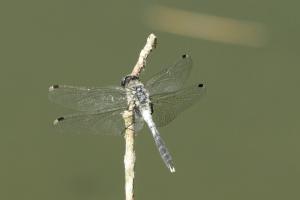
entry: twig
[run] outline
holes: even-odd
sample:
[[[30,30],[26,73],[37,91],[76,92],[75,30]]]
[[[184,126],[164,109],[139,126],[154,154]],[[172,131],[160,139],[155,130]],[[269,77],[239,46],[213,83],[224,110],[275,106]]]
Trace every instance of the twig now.
[[[146,44],[142,50],[141,51],[137,62],[131,74],[131,75],[138,76],[143,68],[144,68],[146,64],[146,60],[151,51],[155,48],[156,48],[157,42],[157,37],[152,33],[148,36]]]
[[[128,100],[129,103],[128,108],[123,114],[123,117],[126,129],[124,139],[125,137],[125,153],[124,157],[125,177],[125,190],[126,200],[134,200],[134,185],[135,163],[135,159],[136,159],[134,147],[134,139],[135,133],[134,128],[133,111],[132,111],[134,106],[133,101]],[[150,34],[147,39],[146,45],[144,47],[141,51],[137,62],[131,74],[131,75],[138,76],[146,64],[146,60],[151,51],[155,48],[157,43],[157,39],[155,35],[154,34]]]
[[[123,113],[124,123],[125,121],[125,127],[127,127],[124,137],[125,139],[125,153],[124,157],[125,175],[125,190],[126,200],[134,200],[134,176],[135,168],[134,170],[135,164],[135,159],[136,159],[134,147],[134,135],[133,116],[133,112],[129,110],[131,109],[132,111],[132,105],[128,106],[131,107]]]

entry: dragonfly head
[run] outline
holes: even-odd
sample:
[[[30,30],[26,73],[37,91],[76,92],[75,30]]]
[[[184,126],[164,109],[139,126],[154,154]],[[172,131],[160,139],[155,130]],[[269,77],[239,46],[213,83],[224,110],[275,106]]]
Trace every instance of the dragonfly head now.
[[[128,76],[123,77],[121,81],[121,86],[125,87],[131,80],[136,80],[140,79],[136,76],[130,75],[126,75]]]

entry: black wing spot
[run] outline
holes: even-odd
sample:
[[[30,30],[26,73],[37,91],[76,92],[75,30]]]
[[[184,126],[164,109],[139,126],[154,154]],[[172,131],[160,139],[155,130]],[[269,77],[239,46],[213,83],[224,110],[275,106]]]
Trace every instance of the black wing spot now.
[[[197,84],[199,85],[197,86],[202,88],[204,86],[201,82],[201,84]]]
[[[57,118],[55,121],[54,119],[53,125],[57,125],[57,124],[65,119],[64,117],[61,117]]]
[[[182,57],[184,59],[188,57],[187,54],[183,54]]]
[[[51,92],[56,89],[59,88],[59,85],[53,85],[49,87],[49,92]]]
[[[65,119],[64,117],[61,117],[57,118],[57,121],[61,121]]]
[[[49,92],[53,91],[55,89],[59,88],[59,85],[53,85],[49,87]]]

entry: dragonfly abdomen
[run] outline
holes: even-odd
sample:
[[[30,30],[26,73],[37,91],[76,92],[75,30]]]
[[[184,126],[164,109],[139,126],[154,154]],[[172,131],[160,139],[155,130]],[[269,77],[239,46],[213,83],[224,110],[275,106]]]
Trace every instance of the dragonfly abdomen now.
[[[173,162],[172,157],[165,144],[165,143],[160,135],[160,134],[157,129],[154,122],[153,122],[151,114],[149,110],[143,110],[145,111],[141,111],[141,113],[149,128],[150,129],[154,139],[156,145],[161,157],[163,160],[165,164],[170,170],[172,173],[175,172],[175,167]]]
[[[165,144],[162,138],[158,132],[158,134],[156,133],[157,134],[153,135],[156,145],[161,156],[166,165],[170,170],[172,173],[175,172],[175,167],[173,162],[172,157]]]

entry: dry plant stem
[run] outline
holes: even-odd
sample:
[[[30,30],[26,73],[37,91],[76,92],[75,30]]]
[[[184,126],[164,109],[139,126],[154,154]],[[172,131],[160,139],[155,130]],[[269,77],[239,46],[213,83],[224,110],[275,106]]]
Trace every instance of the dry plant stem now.
[[[126,129],[124,137],[125,139],[125,153],[124,157],[125,175],[125,192],[126,200],[134,200],[134,187],[135,165],[135,161],[136,159],[134,147],[134,138],[135,134],[134,127],[134,118],[133,114],[134,102],[133,102],[129,99],[127,99],[128,104],[128,110],[127,110],[123,113],[123,117]],[[146,64],[146,60],[151,51],[156,47],[157,39],[155,35],[154,34],[150,34],[147,39],[146,45],[144,47],[141,51],[137,62],[131,74],[131,75],[138,76],[140,75],[140,73],[145,66]]]
[[[143,68],[144,68],[146,64],[146,60],[151,51],[155,48],[157,44],[157,40],[156,36],[152,33],[148,36],[146,44],[142,50],[141,51],[137,62],[131,74],[131,75],[138,76]]]
[[[134,135],[133,116],[132,107],[133,109],[133,104],[129,106],[130,108],[123,113],[124,123],[125,121],[125,127],[127,127],[124,137],[125,139],[125,153],[124,157],[125,175],[125,190],[126,200],[133,200],[134,198],[134,183],[135,159],[136,159],[134,147]]]

